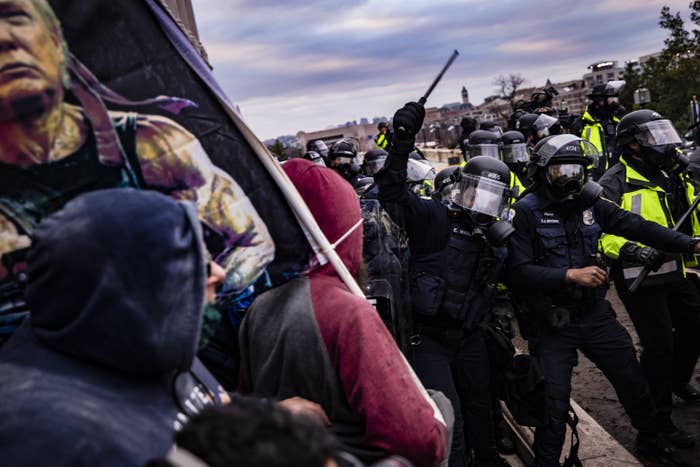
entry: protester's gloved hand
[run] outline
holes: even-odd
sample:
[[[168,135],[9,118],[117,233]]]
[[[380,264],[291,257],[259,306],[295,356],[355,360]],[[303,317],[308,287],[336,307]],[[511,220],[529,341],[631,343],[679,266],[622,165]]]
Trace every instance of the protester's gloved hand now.
[[[414,149],[415,143],[415,137],[422,127],[423,122],[425,115],[425,110],[423,105],[413,102],[409,102],[400,109],[395,112],[393,119],[393,127],[395,132],[391,141],[391,150],[392,154],[407,155]]]
[[[642,247],[631,242],[627,242],[620,248],[620,257],[624,260],[630,262],[638,263],[654,271],[658,270],[664,262],[664,254],[658,250],[648,246]]]

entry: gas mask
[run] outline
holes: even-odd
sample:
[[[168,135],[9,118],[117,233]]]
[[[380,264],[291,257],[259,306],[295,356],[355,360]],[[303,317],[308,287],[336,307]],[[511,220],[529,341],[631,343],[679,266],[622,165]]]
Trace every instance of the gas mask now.
[[[660,120],[655,120],[639,125],[634,136],[635,140],[640,147],[638,152],[640,156],[646,163],[663,170],[677,170],[679,165],[683,166],[680,170],[684,170],[687,165],[687,158],[681,158],[676,150],[682,143],[680,137],[669,120],[664,119]]]
[[[582,164],[574,163],[564,163],[560,164],[552,164],[546,168],[546,179],[555,198],[561,200],[572,199],[582,191],[585,178],[585,169]]]

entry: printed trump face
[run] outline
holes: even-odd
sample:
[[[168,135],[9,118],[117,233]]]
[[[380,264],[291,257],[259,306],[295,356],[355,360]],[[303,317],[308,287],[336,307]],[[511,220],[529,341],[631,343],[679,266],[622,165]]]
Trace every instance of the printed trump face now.
[[[0,0],[0,119],[13,120],[23,120],[45,112],[54,105],[58,100],[62,100],[66,58],[57,22],[48,18],[44,8],[35,1],[27,0]]]

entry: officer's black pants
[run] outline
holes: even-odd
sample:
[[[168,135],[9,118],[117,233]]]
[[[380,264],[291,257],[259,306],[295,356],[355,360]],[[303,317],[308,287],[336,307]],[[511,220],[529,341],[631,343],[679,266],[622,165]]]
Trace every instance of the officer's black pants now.
[[[619,294],[635,326],[643,347],[640,362],[647,378],[658,409],[662,425],[669,426],[672,407],[672,391],[674,387],[682,386],[690,381],[700,353],[700,292],[697,286],[697,277],[689,275],[688,279],[664,286],[642,287],[634,294]]]
[[[455,349],[447,348],[431,337],[420,335],[420,344],[413,346],[413,363],[416,374],[426,388],[442,391],[451,402],[455,413],[453,440],[449,462],[449,467],[461,467],[466,465],[466,452],[473,447],[477,459],[487,460],[497,456],[495,444],[491,408],[489,366],[487,350],[481,333],[477,332],[465,338],[461,346]]]
[[[636,353],[629,334],[616,319],[609,302],[602,300],[587,312],[573,319],[571,324],[559,329],[551,329],[544,332],[535,345],[530,348],[532,354],[537,357],[544,375],[548,401],[549,415],[547,424],[536,429],[534,448],[537,466],[559,466],[559,459],[565,436],[565,425],[568,412],[572,370],[578,363],[577,348],[600,368],[616,390],[618,397],[632,421],[632,425],[641,432],[655,432],[654,418],[656,411],[646,380],[636,358]]]

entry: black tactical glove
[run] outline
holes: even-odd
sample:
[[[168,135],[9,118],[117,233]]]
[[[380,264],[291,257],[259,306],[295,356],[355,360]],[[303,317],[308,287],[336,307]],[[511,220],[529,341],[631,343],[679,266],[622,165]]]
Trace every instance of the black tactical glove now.
[[[425,115],[425,110],[423,105],[413,102],[409,102],[400,109],[395,112],[393,119],[393,127],[395,132],[391,141],[391,153],[401,155],[407,155],[414,149],[415,143],[415,137],[422,127],[423,122]]]
[[[658,270],[664,262],[664,254],[661,252],[649,246],[641,247],[631,242],[627,242],[621,247],[619,256],[622,260],[634,263],[638,263],[654,271]]]

